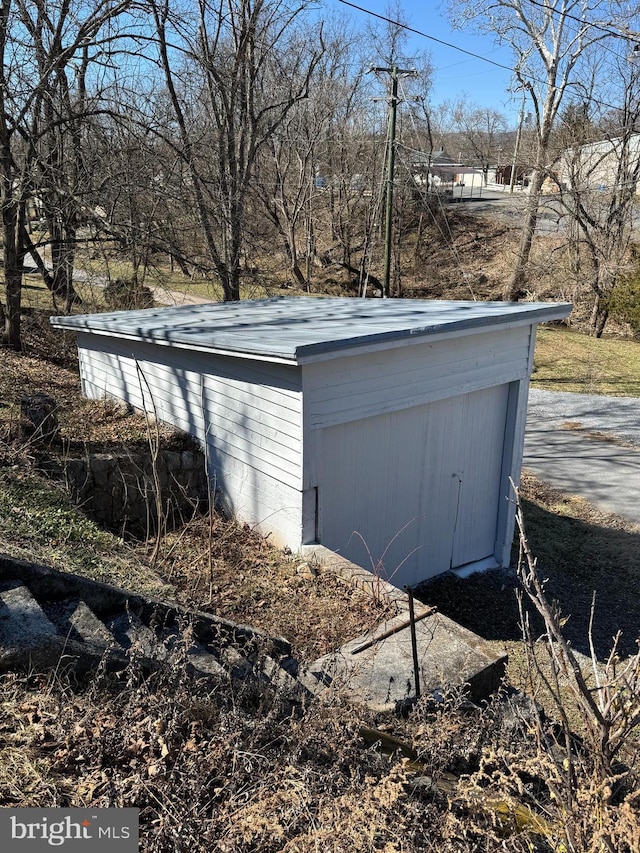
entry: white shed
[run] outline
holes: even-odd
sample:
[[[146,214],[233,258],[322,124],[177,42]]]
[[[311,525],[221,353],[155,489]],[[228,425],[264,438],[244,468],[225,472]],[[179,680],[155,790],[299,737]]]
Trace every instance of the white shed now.
[[[278,298],[269,300],[187,306],[53,318],[55,327],[76,331],[83,393],[90,398],[111,396],[153,411],[155,415],[206,442],[211,476],[229,511],[293,550],[317,542],[398,585],[413,584],[450,569],[470,569],[508,563],[514,519],[509,480],[519,481],[529,383],[537,323],[567,317],[570,304],[461,302],[327,298]]]

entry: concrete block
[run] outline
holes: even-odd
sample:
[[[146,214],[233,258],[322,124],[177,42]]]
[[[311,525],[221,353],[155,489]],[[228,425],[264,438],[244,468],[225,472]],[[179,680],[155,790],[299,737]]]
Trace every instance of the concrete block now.
[[[26,663],[31,658],[39,661],[42,657],[46,658],[49,649],[55,656],[59,653],[54,641],[57,635],[57,631],[27,587],[20,583],[0,592],[0,668]]]
[[[335,652],[322,657],[309,667],[303,678],[305,685],[316,694],[328,690],[336,690],[346,694],[351,700],[377,710],[393,710],[415,699],[416,689],[410,628],[406,627],[384,638],[376,639],[397,625],[406,623],[406,616],[401,616],[381,624],[375,631],[353,640]],[[497,655],[486,641],[441,614],[435,613],[416,623],[417,653],[421,694],[440,693],[450,688],[464,688],[473,700],[480,701],[498,688],[505,674],[507,655]]]
[[[95,649],[104,649],[118,645],[113,635],[104,624],[82,600],[75,607],[70,615],[68,620],[70,625],[75,629],[85,643]]]
[[[113,635],[118,643],[125,649],[137,652],[141,656],[149,659],[164,660],[167,656],[167,651],[155,631],[145,625],[134,612],[119,614],[107,622],[106,626]]]

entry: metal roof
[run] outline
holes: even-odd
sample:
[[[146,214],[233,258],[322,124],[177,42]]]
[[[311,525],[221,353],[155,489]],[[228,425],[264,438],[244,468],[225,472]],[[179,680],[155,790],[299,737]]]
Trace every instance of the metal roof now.
[[[50,318],[52,324],[59,328],[119,338],[151,342],[155,344],[297,363],[354,347],[385,348],[393,343],[460,330],[478,330],[490,326],[537,323],[565,318],[572,307],[566,303],[528,303],[387,299],[277,297],[272,299],[169,307]]]

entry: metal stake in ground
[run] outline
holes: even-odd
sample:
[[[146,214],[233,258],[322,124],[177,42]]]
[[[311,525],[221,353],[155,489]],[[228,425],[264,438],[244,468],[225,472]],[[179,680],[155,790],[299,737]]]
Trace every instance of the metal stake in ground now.
[[[417,642],[415,622],[414,603],[412,588],[405,584],[404,588],[408,597],[410,628],[412,651],[414,672],[415,690],[416,698],[419,698],[421,694],[420,681],[420,673],[417,649]]]

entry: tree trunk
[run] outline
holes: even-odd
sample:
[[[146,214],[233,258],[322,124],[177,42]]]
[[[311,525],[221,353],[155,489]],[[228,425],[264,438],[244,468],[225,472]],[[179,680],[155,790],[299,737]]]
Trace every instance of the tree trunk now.
[[[536,169],[533,173],[518,253],[515,267],[511,278],[503,290],[503,300],[516,302],[525,295],[529,259],[538,216],[539,200],[540,192],[544,178],[543,170]]]
[[[65,312],[69,314],[73,305],[82,304],[83,300],[73,287],[73,261],[68,269],[64,280],[59,269],[57,280],[47,268],[40,253],[25,228],[23,235],[24,244],[27,252],[31,257],[39,272],[45,285],[52,294],[54,305],[58,311],[56,297],[62,298]],[[73,240],[75,244],[75,234]]]
[[[609,316],[609,312],[607,308],[603,306],[603,302],[600,295],[596,294],[593,305],[590,323],[591,331],[591,335],[597,338],[601,338],[602,335]]]
[[[5,265],[5,277],[6,303],[4,335],[5,345],[20,352],[22,343],[21,338],[21,304],[22,276],[21,272],[15,270],[9,271]],[[6,265],[6,252],[5,254],[5,263]]]
[[[12,176],[12,163],[10,149],[3,150],[2,163],[3,180],[2,193],[2,221],[3,255],[6,305],[3,340],[6,346],[16,350],[21,350],[21,303],[24,255],[19,253],[17,241],[19,212],[20,208],[13,195]]]
[[[224,302],[231,302],[240,301],[240,270],[234,268],[223,283],[223,296]]]

